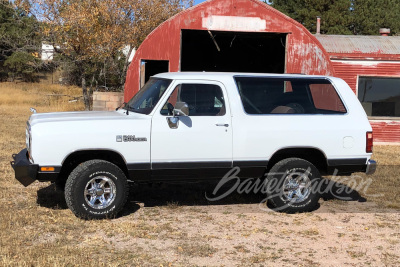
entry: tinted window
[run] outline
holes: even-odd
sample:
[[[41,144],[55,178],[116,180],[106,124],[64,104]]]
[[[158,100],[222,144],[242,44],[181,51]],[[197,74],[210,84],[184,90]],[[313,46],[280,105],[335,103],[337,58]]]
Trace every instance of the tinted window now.
[[[238,88],[244,109],[249,114],[342,114],[347,112],[335,89],[329,81],[324,79],[310,79],[296,78],[292,79],[278,78],[250,77],[235,77]]]
[[[358,98],[362,104],[368,116],[400,117],[400,78],[366,77],[360,77],[358,84]]]
[[[225,103],[222,91],[220,87],[216,85],[212,84],[181,84],[176,87],[161,111],[161,114],[166,115],[168,114],[167,104],[169,103],[175,106],[176,102],[184,102],[188,104],[189,108],[189,116],[220,116],[225,115]]]

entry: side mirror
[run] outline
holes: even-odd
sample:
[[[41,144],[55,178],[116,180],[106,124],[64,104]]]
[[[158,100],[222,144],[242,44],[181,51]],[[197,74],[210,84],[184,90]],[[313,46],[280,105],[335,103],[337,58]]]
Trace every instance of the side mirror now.
[[[173,117],[168,117],[166,118],[168,125],[171,129],[177,129],[179,124],[179,117],[175,117],[175,116]]]
[[[172,109],[172,111],[173,117],[167,117],[167,122],[170,128],[173,129],[177,129],[179,124],[179,116],[188,116],[189,114],[189,108],[186,102],[177,102],[174,108],[172,104],[168,103],[167,108],[168,106],[168,108],[170,114]]]
[[[189,116],[189,108],[187,103],[183,102],[177,102],[175,105],[173,112],[174,117],[177,116]]]

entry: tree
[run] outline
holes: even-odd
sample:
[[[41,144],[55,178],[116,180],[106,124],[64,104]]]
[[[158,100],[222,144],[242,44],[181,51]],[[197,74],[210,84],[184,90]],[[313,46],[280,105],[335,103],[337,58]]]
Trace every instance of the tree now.
[[[316,17],[319,16],[322,18],[321,29],[321,33],[326,34],[350,34],[352,33],[350,29],[352,24],[351,13],[351,2],[348,0],[273,0],[272,6],[287,15],[296,20],[312,32],[316,32]]]
[[[399,17],[400,11],[400,1],[396,0],[352,0],[352,4],[354,15],[354,24],[353,33],[361,35],[375,35],[379,34],[379,28],[390,28],[393,35],[397,35],[400,34],[400,21]]]
[[[43,32],[49,41],[61,47],[56,51],[73,63],[80,76],[80,83],[83,92],[85,107],[89,110],[89,93],[87,89],[88,77],[91,73],[91,66],[101,66],[101,71],[96,72],[97,78],[104,74],[110,68],[118,69],[120,86],[122,89],[129,63],[121,54],[121,50],[127,46],[131,47],[127,59],[133,48],[138,46],[150,32],[162,22],[186,7],[191,5],[193,1],[169,0],[70,0],[32,0],[30,12],[41,18],[44,22]],[[94,75],[90,81],[96,80]],[[126,61],[121,65],[121,59]]]
[[[335,0],[331,1],[327,0],[275,0],[270,3],[275,8],[301,23],[311,32],[316,32],[316,17],[321,16],[321,33],[326,34],[347,34],[370,35],[379,35],[379,28],[390,28],[393,34],[400,34],[400,22],[399,18],[400,10],[400,2],[397,0]],[[264,0],[267,4],[269,1]]]
[[[39,23],[34,16],[30,16],[22,9],[15,6],[9,1],[0,0],[0,75],[4,77],[8,76],[14,78],[17,76],[21,76],[24,80],[31,80],[34,72],[36,72],[41,66],[41,62],[33,55],[38,55],[40,44]]]
[[[25,81],[34,81],[34,74],[37,70],[37,66],[40,64],[40,60],[31,54],[25,52],[21,52],[17,51],[13,53],[5,60],[4,65],[9,71],[8,76],[15,80],[16,76],[21,75]]]

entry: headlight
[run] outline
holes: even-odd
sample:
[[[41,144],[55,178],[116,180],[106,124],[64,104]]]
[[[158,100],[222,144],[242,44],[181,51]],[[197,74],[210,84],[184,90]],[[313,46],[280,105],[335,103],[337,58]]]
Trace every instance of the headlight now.
[[[30,122],[27,122],[26,133],[26,145],[28,152],[29,159],[33,162],[33,160],[31,156],[31,145],[32,141],[31,132],[31,127],[29,123]]]

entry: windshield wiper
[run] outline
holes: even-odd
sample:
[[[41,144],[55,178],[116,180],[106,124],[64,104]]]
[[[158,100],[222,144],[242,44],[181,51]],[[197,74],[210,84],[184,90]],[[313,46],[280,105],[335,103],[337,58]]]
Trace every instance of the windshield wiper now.
[[[116,112],[117,111],[121,108],[125,107],[127,104],[127,102],[123,102],[120,106],[116,108]]]
[[[133,107],[130,106],[130,104],[129,106],[127,102],[124,102],[122,105],[117,108],[116,109],[117,112],[120,108],[126,109],[127,113],[126,111],[126,115],[129,115],[129,111],[135,112]]]

